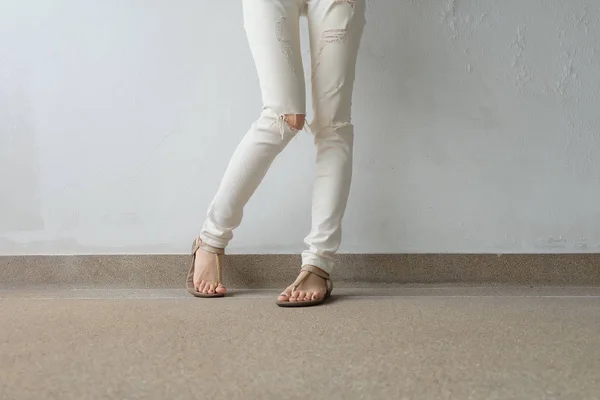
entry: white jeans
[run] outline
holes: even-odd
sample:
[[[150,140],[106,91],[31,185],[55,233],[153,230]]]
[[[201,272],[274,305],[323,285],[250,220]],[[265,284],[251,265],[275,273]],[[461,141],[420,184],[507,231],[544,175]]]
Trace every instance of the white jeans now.
[[[364,24],[364,0],[243,0],[245,28],[259,78],[263,102],[263,110],[235,151],[226,171],[219,189],[211,204],[200,236],[203,241],[214,247],[225,248],[233,236],[232,231],[241,223],[244,207],[264,177],[276,156],[281,152],[297,132],[289,126],[284,117],[291,114],[306,114],[305,82],[300,49],[299,20],[303,14],[308,18],[312,67],[312,100],[314,117],[309,126],[314,136],[317,163],[312,204],[312,228],[305,240],[308,249],[302,253],[302,265],[314,265],[330,273],[335,263],[334,256],[340,245],[342,219],[346,207],[352,175],[353,128],[351,122],[351,104],[357,52]]]

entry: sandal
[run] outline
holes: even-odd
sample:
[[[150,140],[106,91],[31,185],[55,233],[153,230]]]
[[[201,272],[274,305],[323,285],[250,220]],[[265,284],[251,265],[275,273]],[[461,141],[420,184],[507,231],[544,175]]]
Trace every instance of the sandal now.
[[[328,273],[314,266],[306,265],[301,268],[300,274],[293,284],[290,296],[291,297],[301,283],[304,282],[311,273],[327,280],[327,290],[323,298],[321,299],[306,301],[296,301],[298,302],[282,301],[278,300],[276,304],[281,307],[306,307],[315,306],[321,304],[330,297],[333,288],[333,284]]]
[[[211,298],[224,297],[224,294],[216,293],[202,293],[197,291],[194,285],[193,279],[195,267],[196,253],[199,248],[209,253],[214,254],[216,258],[217,272],[218,278],[216,287],[222,284],[221,257],[225,254],[223,249],[216,248],[203,243],[199,237],[194,240],[192,250],[191,265],[187,277],[186,288],[189,293],[196,297],[205,298]]]

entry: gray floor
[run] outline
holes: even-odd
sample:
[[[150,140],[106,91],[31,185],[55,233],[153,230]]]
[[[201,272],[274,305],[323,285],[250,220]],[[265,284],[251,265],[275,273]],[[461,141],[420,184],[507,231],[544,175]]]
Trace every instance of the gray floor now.
[[[600,399],[600,288],[412,286],[382,289],[341,288],[326,306],[308,309],[279,309],[273,303],[275,291],[239,290],[226,299],[193,299],[182,290],[103,290],[68,287],[47,289],[0,290],[0,399],[16,399],[323,399]]]

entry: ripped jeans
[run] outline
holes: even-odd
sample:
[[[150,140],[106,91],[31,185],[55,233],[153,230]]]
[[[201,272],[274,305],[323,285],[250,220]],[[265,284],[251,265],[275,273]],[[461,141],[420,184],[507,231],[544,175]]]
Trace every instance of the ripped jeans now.
[[[353,128],[351,121],[351,105],[357,52],[365,21],[364,12],[365,0],[243,0],[245,29],[258,74],[262,94],[263,110],[233,154],[218,191],[211,204],[200,236],[203,241],[214,247],[225,248],[233,236],[232,232],[241,223],[244,207],[261,182],[275,158],[298,132],[285,121],[288,115],[304,115],[306,111],[305,81],[300,48],[299,20],[302,15],[307,16],[310,37],[313,119],[309,125],[316,148],[316,173],[312,203],[312,228],[305,241],[308,248],[302,254],[302,264],[316,266],[331,274],[335,261],[334,256],[341,242],[341,225],[348,198],[352,174]]]

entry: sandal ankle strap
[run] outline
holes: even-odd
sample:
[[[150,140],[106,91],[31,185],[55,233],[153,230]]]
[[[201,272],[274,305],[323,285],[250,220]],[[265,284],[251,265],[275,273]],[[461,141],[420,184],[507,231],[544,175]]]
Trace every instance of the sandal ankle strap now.
[[[196,238],[192,249],[192,255],[193,255],[199,250],[197,249],[201,249],[209,253],[215,254],[218,255],[224,255],[225,253],[225,249],[211,246],[203,242],[200,238]]]
[[[319,268],[311,265],[305,265],[301,267],[301,272],[307,271],[325,279],[330,279],[330,275],[326,272]]]

